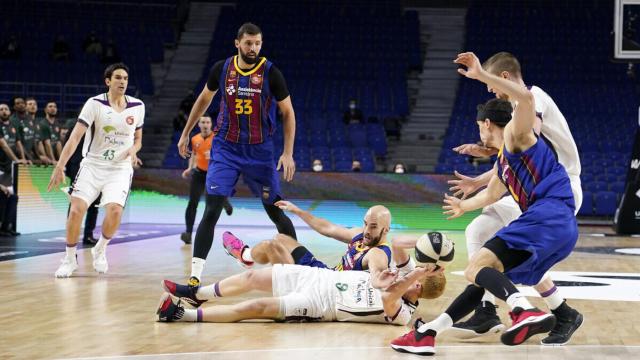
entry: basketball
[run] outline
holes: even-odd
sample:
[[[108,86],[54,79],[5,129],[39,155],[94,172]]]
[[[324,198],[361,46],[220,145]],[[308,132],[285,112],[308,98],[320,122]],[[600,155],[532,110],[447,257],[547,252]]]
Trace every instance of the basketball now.
[[[454,243],[441,232],[429,232],[429,233],[422,235],[418,240],[415,247],[415,255],[417,263],[426,264],[435,264],[440,266],[444,266],[452,262],[454,257]]]

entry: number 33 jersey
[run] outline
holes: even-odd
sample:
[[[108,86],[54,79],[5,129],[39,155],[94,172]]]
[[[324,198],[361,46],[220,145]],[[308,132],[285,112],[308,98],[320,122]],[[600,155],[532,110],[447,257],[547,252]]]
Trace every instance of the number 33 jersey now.
[[[134,145],[134,133],[144,125],[145,107],[142,101],[133,97],[125,95],[127,105],[125,109],[119,113],[111,107],[106,93],[91,97],[85,104],[79,116],[79,121],[88,127],[85,137],[83,155],[88,161],[106,166],[124,167],[131,166],[131,161],[126,152]]]

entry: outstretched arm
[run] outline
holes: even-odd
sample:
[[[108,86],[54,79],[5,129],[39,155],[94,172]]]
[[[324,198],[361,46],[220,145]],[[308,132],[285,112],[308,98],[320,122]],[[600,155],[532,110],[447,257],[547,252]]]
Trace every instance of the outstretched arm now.
[[[506,94],[517,102],[514,112],[514,117],[511,123],[510,128],[511,135],[516,138],[520,138],[524,136],[531,136],[532,129],[534,128],[536,116],[535,111],[535,103],[533,95],[527,88],[511,81],[502,78],[489,73],[483,69],[478,58],[472,52],[460,53],[453,63],[464,65],[467,69],[458,69],[459,73],[469,78],[478,80],[493,88],[497,89]]]
[[[310,213],[299,208],[294,204],[288,201],[281,200],[275,203],[280,209],[291,212],[298,216],[314,230],[323,235],[346,243],[350,243],[354,236],[361,232],[361,228],[355,228],[349,229],[332,223],[325,219],[314,216]]]
[[[448,220],[459,217],[466,212],[479,209],[494,203],[502,197],[506,191],[506,189],[499,179],[497,173],[495,173],[489,183],[488,187],[480,192],[474,197],[464,200],[445,194],[445,205],[443,206],[444,214],[449,215]]]

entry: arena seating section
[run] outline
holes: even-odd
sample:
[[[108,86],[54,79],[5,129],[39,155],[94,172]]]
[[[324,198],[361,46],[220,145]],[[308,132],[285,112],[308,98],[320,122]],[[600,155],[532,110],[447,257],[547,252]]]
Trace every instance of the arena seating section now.
[[[382,119],[388,116],[404,116],[408,114],[408,102],[406,78],[409,68],[420,67],[418,18],[415,11],[403,12],[399,4],[387,4],[350,2],[346,5],[325,2],[315,3],[292,1],[259,2],[255,1],[241,1],[235,8],[226,7],[221,11],[210,52],[209,65],[236,53],[232,41],[240,25],[246,21],[256,22],[264,31],[264,45],[261,53],[276,64],[282,71],[287,81],[296,114],[297,124],[294,159],[298,170],[310,170],[313,159],[320,158],[326,171],[351,171],[352,160],[360,160],[363,171],[372,172],[375,168],[375,156],[385,156],[387,144]],[[357,100],[365,118],[365,124],[346,125],[341,120],[351,98]],[[182,166],[174,147],[170,147],[165,160],[165,166]],[[280,121],[276,136],[276,156],[280,155],[283,144],[283,134]],[[194,92],[199,93],[204,85],[208,71],[208,67]],[[217,113],[218,96],[211,109],[213,114]]]
[[[467,19],[467,49],[476,52],[482,61],[497,51],[511,51],[521,60],[525,82],[529,85],[537,85],[550,94],[566,117],[579,150],[582,167],[581,181],[584,192],[584,202],[580,210],[581,215],[613,216],[624,187],[636,125],[638,103],[634,82],[626,74],[626,64],[610,63],[612,44],[609,35],[612,28],[612,16],[601,16],[612,13],[613,1],[584,2],[578,6],[572,1],[528,1],[526,7],[516,2],[474,2],[469,9]],[[479,138],[475,117],[475,106],[494,95],[486,92],[486,87],[476,81],[461,78],[457,98],[436,171],[447,175],[455,169],[464,174],[478,174],[491,168],[491,163],[475,167],[464,157],[458,155],[449,149],[463,143],[477,142]]]
[[[3,28],[1,32],[0,42],[6,41],[13,33],[18,38],[22,54],[20,60],[0,60],[1,76],[0,95],[16,94],[35,96],[38,100],[55,99],[65,111],[76,111],[98,89],[104,89],[102,75],[105,66],[95,55],[86,55],[81,47],[92,29],[105,46],[108,39],[113,39],[120,56],[131,69],[130,87],[144,94],[153,94],[153,85],[151,79],[150,63],[163,61],[163,43],[176,41],[171,24],[176,15],[175,1],[153,0],[152,5],[143,0],[135,3],[114,1],[109,4],[88,2],[28,1],[2,1]],[[51,60],[51,50],[57,35],[62,35],[71,48],[71,62],[55,62]],[[72,88],[66,87],[62,92],[60,84],[89,85]],[[26,87],[21,83],[38,83],[38,86]],[[19,84],[6,84],[13,81]]]

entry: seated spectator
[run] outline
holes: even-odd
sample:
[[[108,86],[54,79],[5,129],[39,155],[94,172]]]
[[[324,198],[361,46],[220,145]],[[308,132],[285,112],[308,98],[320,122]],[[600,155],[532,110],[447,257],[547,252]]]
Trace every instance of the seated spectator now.
[[[21,48],[16,38],[13,34],[9,39],[9,40],[4,43],[0,49],[0,57],[4,59],[19,59],[21,54]]]
[[[359,161],[355,160],[352,163],[352,171],[355,172],[360,172],[361,170],[361,163]]]
[[[29,163],[25,158],[23,148],[21,142],[17,125],[10,120],[11,113],[8,105],[4,103],[0,103],[0,145],[3,151],[0,151],[0,168],[10,169],[10,165],[11,161],[22,163]]]
[[[102,55],[103,50],[101,42],[98,39],[95,33],[95,31],[91,31],[91,32],[85,39],[83,43],[83,49],[86,54],[94,54],[100,56]]]
[[[102,62],[106,64],[110,64],[115,63],[120,61],[120,59],[119,54],[115,45],[112,39],[109,39],[106,46],[105,47],[103,53]]]
[[[349,102],[349,108],[348,110],[344,112],[343,119],[344,123],[347,124],[358,123],[362,123],[364,119],[362,111],[357,107],[357,103],[356,100],[352,99]]]
[[[405,166],[401,163],[397,163],[394,167],[394,173],[399,174],[404,174],[406,171]]]
[[[68,62],[70,61],[71,49],[69,44],[65,40],[63,35],[59,35],[56,39],[53,45],[52,52],[52,59],[55,61],[59,61],[63,60]]]
[[[322,172],[323,170],[323,165],[321,160],[319,159],[315,159],[312,164],[312,170],[315,172]]]

